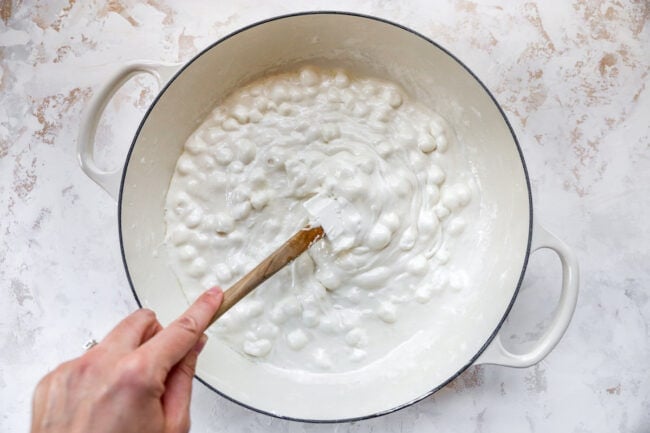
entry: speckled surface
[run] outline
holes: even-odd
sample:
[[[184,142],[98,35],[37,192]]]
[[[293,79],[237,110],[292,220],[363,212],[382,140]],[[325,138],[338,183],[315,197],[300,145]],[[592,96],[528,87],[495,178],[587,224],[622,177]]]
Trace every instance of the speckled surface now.
[[[84,340],[101,337],[122,317],[136,308],[119,256],[115,203],[82,173],[76,163],[75,150],[81,112],[115,65],[130,59],[185,61],[207,44],[240,27],[270,16],[303,10],[345,9],[387,18],[416,29],[451,50],[487,84],[506,111],[521,142],[531,175],[537,219],[575,248],[581,263],[581,293],[573,323],[555,351],[537,367],[519,370],[493,366],[472,368],[447,388],[420,403],[399,412],[373,420],[332,426],[287,422],[256,414],[229,402],[196,383],[192,404],[193,432],[318,432],[322,431],[387,432],[434,431],[457,432],[650,432],[650,232],[648,225],[650,186],[650,7],[646,1],[543,1],[536,2],[444,1],[266,1],[210,2],[203,0],[91,1],[57,0],[41,1],[0,0],[0,377],[0,432],[28,430],[31,393],[39,378],[62,361],[81,353]],[[523,349],[533,343],[547,323],[559,291],[559,264],[551,252],[534,254],[523,289],[504,331],[510,347]],[[139,119],[155,92],[150,79],[138,78],[118,94],[99,130],[98,157],[108,166],[120,165]]]

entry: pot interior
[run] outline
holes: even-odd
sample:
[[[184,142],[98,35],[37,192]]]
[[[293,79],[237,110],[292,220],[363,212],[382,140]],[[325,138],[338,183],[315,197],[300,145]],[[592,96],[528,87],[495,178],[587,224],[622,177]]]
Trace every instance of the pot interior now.
[[[342,67],[359,74],[388,79],[401,85],[409,95],[443,116],[452,127],[475,176],[480,198],[475,204],[476,223],[468,236],[455,246],[456,265],[466,267],[472,291],[463,319],[447,325],[450,337],[431,344],[423,321],[423,330],[407,349],[397,350],[369,367],[344,374],[295,374],[246,359],[212,338],[200,358],[197,374],[205,383],[227,396],[250,407],[279,416],[308,420],[330,421],[364,417],[384,413],[425,396],[471,364],[500,325],[513,300],[524,269],[528,252],[531,214],[527,178],[518,146],[505,118],[487,91],[457,60],[426,39],[398,26],[368,17],[334,13],[318,13],[284,17],[252,26],[215,44],[191,61],[159,96],[142,123],[127,160],[120,199],[120,234],[127,272],[140,304],[156,311],[162,324],[170,323],[189,304],[168,264],[163,244],[165,232],[164,206],[167,189],[186,139],[218,102],[239,86],[270,72],[295,69],[303,64]]]

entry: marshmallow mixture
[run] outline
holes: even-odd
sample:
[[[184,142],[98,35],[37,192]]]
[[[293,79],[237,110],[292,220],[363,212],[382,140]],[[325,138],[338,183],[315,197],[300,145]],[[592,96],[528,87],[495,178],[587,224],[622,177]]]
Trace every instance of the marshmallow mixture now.
[[[470,170],[464,163],[453,131],[442,117],[409,98],[397,85],[377,79],[352,76],[344,71],[305,67],[298,71],[266,77],[236,91],[218,106],[189,138],[178,161],[166,199],[167,247],[173,268],[189,301],[210,286],[229,287],[304,225],[313,222],[302,204],[314,196],[346,199],[359,215],[352,237],[319,240],[308,251],[261,286],[220,319],[209,331],[247,358],[277,367],[318,373],[351,371],[379,359],[418,332],[425,318],[441,310],[454,312],[467,288],[463,272],[449,264],[454,237],[461,236],[473,212],[467,207],[477,191]]]

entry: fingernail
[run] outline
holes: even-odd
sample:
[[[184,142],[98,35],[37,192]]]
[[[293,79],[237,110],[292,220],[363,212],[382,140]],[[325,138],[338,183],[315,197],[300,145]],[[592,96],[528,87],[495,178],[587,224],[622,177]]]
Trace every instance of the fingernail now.
[[[220,287],[216,286],[211,288],[206,292],[213,294],[214,295],[219,295],[221,292],[222,294],[222,289]]]
[[[202,335],[197,343],[194,348],[195,351],[198,355],[203,350],[207,342],[208,338],[209,337],[205,334],[202,334]]]

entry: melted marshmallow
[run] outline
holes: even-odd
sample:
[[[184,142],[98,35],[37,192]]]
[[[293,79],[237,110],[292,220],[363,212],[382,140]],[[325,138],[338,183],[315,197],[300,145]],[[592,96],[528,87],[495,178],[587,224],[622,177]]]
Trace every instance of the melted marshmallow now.
[[[177,163],[166,200],[167,243],[173,268],[190,300],[210,285],[230,286],[311,219],[303,204],[317,195],[339,198],[354,207],[360,218],[344,236],[326,237],[243,300],[214,325],[211,331],[245,356],[280,367],[319,372],[333,372],[355,370],[381,357],[416,333],[421,323],[416,316],[441,306],[453,310],[455,301],[465,289],[462,271],[448,269],[450,244],[469,224],[461,215],[471,201],[474,188],[469,170],[450,156],[456,139],[443,118],[409,99],[395,84],[368,78],[351,78],[345,71],[328,71],[307,67],[295,73],[280,74],[249,84],[226,99],[189,138]]]

